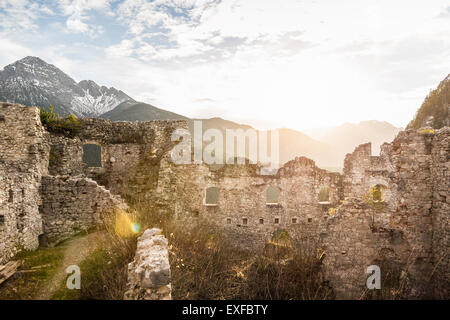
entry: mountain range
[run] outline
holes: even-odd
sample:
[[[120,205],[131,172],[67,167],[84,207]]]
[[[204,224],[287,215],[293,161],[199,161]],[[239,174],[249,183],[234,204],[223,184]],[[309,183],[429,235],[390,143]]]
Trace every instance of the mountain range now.
[[[240,124],[220,118],[202,119],[190,119],[182,115],[158,108],[149,104],[137,101],[122,91],[112,87],[101,86],[91,80],[84,80],[77,82],[55,66],[47,63],[40,58],[28,56],[5,67],[0,72],[0,101],[19,103],[25,105],[47,107],[52,105],[56,113],[63,115],[73,114],[79,117],[98,117],[118,121],[183,120],[188,120],[189,127],[192,131],[194,120],[203,120],[203,131],[214,127],[225,133],[225,129],[248,129],[252,126]],[[353,151],[357,145],[371,141],[375,154],[379,149],[379,145],[392,140],[400,129],[386,122],[372,121],[365,121],[357,124],[348,124],[318,132],[313,132],[314,138],[298,131],[286,128],[279,129],[280,145],[280,162],[284,163],[298,156],[303,156],[313,159],[319,166],[329,169],[338,171],[342,167],[345,154]]]

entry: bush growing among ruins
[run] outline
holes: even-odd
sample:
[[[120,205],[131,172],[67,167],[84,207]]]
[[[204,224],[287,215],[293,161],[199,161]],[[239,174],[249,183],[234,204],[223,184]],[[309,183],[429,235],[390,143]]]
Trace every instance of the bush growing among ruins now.
[[[371,227],[373,230],[375,227],[375,216],[376,214],[381,212],[385,208],[385,204],[382,198],[381,186],[377,185],[369,189],[367,193],[363,195],[362,199],[365,204],[370,208],[372,218]]]
[[[47,130],[51,132],[63,134],[72,137],[76,136],[80,131],[83,125],[82,121],[81,121],[73,115],[66,116],[64,118],[55,113],[53,107],[49,105],[48,111],[44,108],[39,108],[40,112],[40,116],[41,122]]]
[[[333,216],[335,213],[336,215],[337,209],[333,207],[328,210],[328,214],[329,216]]]
[[[420,133],[425,134],[434,134],[435,132],[435,130],[433,129],[425,128],[427,129],[423,129],[419,131]]]

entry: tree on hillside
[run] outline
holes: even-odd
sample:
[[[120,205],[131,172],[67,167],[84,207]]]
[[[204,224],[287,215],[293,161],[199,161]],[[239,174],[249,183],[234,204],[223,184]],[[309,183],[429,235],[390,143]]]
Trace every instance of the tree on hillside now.
[[[450,125],[449,111],[450,107],[450,74],[439,85],[437,89],[431,91],[424,101],[413,120],[408,124],[407,129],[417,129],[428,126],[437,129]]]

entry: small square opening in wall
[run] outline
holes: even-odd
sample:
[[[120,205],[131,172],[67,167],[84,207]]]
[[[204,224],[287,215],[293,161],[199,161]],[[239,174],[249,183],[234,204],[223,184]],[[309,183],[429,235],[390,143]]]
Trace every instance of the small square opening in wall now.
[[[297,218],[292,218],[292,224],[296,224],[297,222]]]
[[[275,218],[274,221],[275,224],[279,224],[279,220],[280,222],[279,218]]]
[[[102,154],[101,148],[99,145],[93,144],[84,144],[82,147],[83,150],[82,161],[88,165],[88,167],[102,167],[102,157],[101,152]]]
[[[228,223],[226,224],[231,224],[232,221],[231,218],[227,218],[226,222]]]
[[[4,215],[0,215],[0,227],[4,226],[5,224],[5,216]]]
[[[312,218],[308,218],[308,222],[311,223],[312,222]]]
[[[248,223],[248,219],[247,218],[243,218],[242,220],[242,224],[245,225],[249,224]]]
[[[259,224],[264,224],[264,219],[262,218],[259,219]]]

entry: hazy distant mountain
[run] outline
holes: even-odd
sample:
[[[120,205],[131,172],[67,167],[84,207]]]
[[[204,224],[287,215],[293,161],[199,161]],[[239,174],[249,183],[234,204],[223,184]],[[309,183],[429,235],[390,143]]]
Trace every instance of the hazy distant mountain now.
[[[279,135],[279,158],[281,165],[299,156],[304,156],[315,160],[317,165],[324,167],[337,167],[342,166],[342,163],[336,165],[337,162],[334,155],[334,150],[329,145],[311,138],[307,135],[295,130],[284,128],[278,129]],[[241,129],[245,131],[249,129],[253,129],[251,126],[243,124],[239,124],[235,122],[216,117],[209,119],[193,119],[188,122],[191,134],[193,134],[193,130],[194,120],[201,120],[203,132],[209,129],[218,129],[222,134],[225,139],[226,137],[226,129],[236,130]],[[248,156],[248,148],[246,148],[246,153]],[[206,142],[204,145],[208,144],[210,142]],[[259,135],[259,131],[257,131],[257,135]]]
[[[120,120],[125,121],[134,121],[169,120],[184,120],[188,119],[188,118],[178,114],[158,108],[146,103],[131,101],[125,101],[112,110],[101,115],[100,118],[110,119],[116,121]]]
[[[316,140],[301,132],[295,130],[283,128],[284,129],[279,129],[280,147],[280,159],[283,164],[293,159],[298,156],[304,156],[314,160],[318,166],[325,167],[341,167],[343,162],[339,162],[339,159],[336,159],[335,150],[329,144]]]
[[[48,107],[49,105],[53,106],[56,112],[62,115],[73,114],[77,116],[97,116],[111,110],[121,103],[128,100],[134,100],[123,92],[112,87],[99,86],[94,81],[88,80],[84,80],[77,83],[69,76],[53,65],[49,64],[37,57],[28,56],[5,67],[0,72],[0,101],[12,102],[32,106]]]
[[[391,142],[402,128],[394,127],[391,123],[372,120],[374,121],[364,121],[356,124],[346,123],[340,126],[325,130],[320,133],[316,133],[315,138],[331,146],[334,150],[334,155],[332,161],[335,166],[342,166],[345,155],[354,151],[355,147],[363,143],[372,142],[372,154],[375,155],[379,153],[380,147],[384,142]]]
[[[429,95],[425,99],[418,111],[414,119],[408,124],[407,128],[416,129],[423,127],[431,127],[438,129],[444,126],[450,126],[450,77],[450,73],[439,85],[435,90],[431,91]]]

